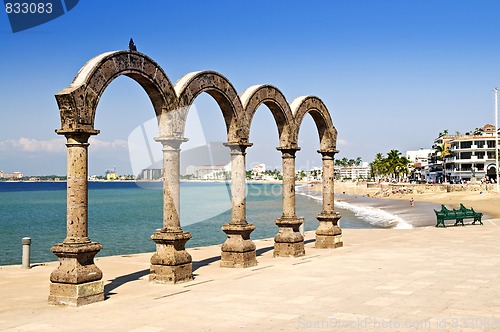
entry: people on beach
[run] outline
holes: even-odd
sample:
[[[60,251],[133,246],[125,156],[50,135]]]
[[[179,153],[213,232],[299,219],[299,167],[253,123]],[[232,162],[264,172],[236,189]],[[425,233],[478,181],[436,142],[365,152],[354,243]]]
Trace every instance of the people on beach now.
[[[412,206],[413,208],[414,204],[414,200],[412,197],[410,201],[410,206]]]

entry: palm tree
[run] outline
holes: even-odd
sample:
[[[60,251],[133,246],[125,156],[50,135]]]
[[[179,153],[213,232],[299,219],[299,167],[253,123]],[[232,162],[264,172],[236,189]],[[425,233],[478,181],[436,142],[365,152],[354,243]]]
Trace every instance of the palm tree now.
[[[410,161],[397,150],[392,149],[387,155],[387,158],[384,158],[382,153],[377,153],[373,162],[370,163],[371,172],[371,176],[374,178],[390,175],[394,179],[400,180],[401,175],[405,175],[409,174],[409,167]]]
[[[393,178],[396,178],[397,169],[398,165],[398,161],[401,154],[398,150],[397,150],[392,149],[388,154],[387,159],[387,173],[388,175],[392,175]]]
[[[439,132],[438,138],[439,137],[440,137],[448,135],[448,131],[446,128],[443,132]]]
[[[401,174],[406,175],[408,175],[409,171],[409,168],[410,160],[408,160],[405,156],[401,156],[397,162],[397,166],[396,170],[398,179],[398,181],[400,180],[400,176]]]
[[[362,161],[361,157],[357,157],[355,161],[355,165],[358,166],[360,166],[362,162]]]
[[[436,152],[438,153],[437,158],[438,160],[442,161],[443,171],[443,180],[446,181],[446,157],[448,157],[451,153],[446,144],[446,143],[441,144],[443,145],[437,145],[436,148]]]
[[[377,153],[374,160],[370,164],[371,171],[371,175],[374,179],[375,178],[385,175],[386,165],[385,158],[384,158],[382,153]]]

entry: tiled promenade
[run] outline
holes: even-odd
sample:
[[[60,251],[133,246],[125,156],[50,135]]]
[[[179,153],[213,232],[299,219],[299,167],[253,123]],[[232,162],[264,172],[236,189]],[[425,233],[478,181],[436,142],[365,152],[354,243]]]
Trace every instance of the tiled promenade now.
[[[257,241],[259,266],[246,269],[219,269],[219,246],[189,250],[193,257],[195,278],[192,282],[175,285],[157,285],[148,282],[149,254],[98,258],[97,263],[105,275],[107,299],[103,302],[77,308],[51,306],[47,304],[49,277],[56,263],[35,267],[30,270],[23,270],[18,266],[1,267],[0,272],[0,331],[15,331],[264,331],[268,330],[281,331],[308,329],[312,331],[469,331],[500,331],[500,220],[486,220],[484,226],[449,227],[443,230],[431,227],[408,230],[344,230],[345,247],[333,250],[318,250],[313,248],[312,233],[307,235],[306,256],[301,258],[272,258],[272,240]]]

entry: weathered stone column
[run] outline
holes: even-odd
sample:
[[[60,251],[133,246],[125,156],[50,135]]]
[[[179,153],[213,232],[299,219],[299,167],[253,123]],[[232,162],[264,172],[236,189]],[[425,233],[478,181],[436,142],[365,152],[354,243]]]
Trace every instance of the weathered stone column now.
[[[335,150],[319,150],[318,152],[322,154],[322,162],[323,204],[323,211],[316,217],[319,221],[319,225],[316,231],[316,239],[315,248],[335,248],[343,246],[342,237],[342,232],[338,224],[338,220],[342,217],[338,213],[334,211],[334,155],[339,151]]]
[[[245,150],[252,144],[246,143],[227,143],[226,146],[230,148],[231,158],[231,182],[232,216],[230,222],[222,226],[222,230],[226,233],[227,238],[222,246],[221,259],[221,267],[243,268],[257,265],[256,254],[256,246],[250,238],[250,234],[255,228],[255,226],[246,222],[246,185]]]
[[[180,226],[180,144],[188,140],[186,139],[159,137],[154,139],[162,143],[163,147],[163,228],[155,232],[151,237],[156,244],[156,253],[151,257],[150,274],[150,281],[158,283],[177,283],[192,280],[192,260],[191,256],[185,249],[186,242],[191,238],[191,234],[182,230]]]
[[[88,237],[88,184],[87,180],[88,166],[87,148],[89,136],[99,132],[94,130],[74,132],[61,131],[56,132],[66,136],[67,142],[67,235],[63,243],[53,245],[51,250],[59,259],[60,265],[50,276],[51,283],[50,288],[49,303],[76,306],[87,304],[104,300],[104,289],[101,270],[94,263],[94,257],[103,248],[99,243],[90,241]]]
[[[275,223],[279,228],[278,234],[275,236],[274,253],[274,257],[297,257],[305,255],[304,244],[304,238],[298,229],[305,219],[296,217],[295,201],[295,153],[301,148],[294,147],[292,148],[276,148],[282,152],[282,163],[283,183],[282,187],[283,203],[283,213],[281,218],[276,219]]]

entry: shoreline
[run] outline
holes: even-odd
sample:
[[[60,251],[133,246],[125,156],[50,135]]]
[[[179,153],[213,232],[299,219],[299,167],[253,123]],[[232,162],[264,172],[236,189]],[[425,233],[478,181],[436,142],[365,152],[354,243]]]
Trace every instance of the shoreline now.
[[[473,208],[477,212],[481,212],[491,218],[500,218],[500,194],[487,190],[482,190],[480,186],[460,187],[461,191],[447,191],[448,186],[424,185],[418,187],[404,184],[394,185],[386,184],[382,184],[371,186],[366,183],[344,182],[335,182],[335,194],[347,194],[363,196],[385,200],[402,201],[407,201],[409,207],[412,197],[415,201],[415,207],[421,202],[437,204],[443,204],[449,208],[458,208],[461,202],[468,208]]]

